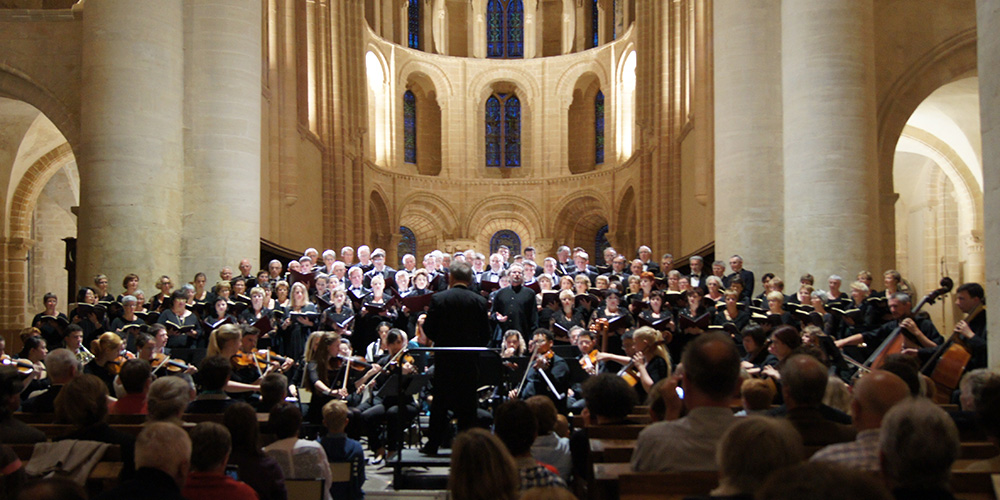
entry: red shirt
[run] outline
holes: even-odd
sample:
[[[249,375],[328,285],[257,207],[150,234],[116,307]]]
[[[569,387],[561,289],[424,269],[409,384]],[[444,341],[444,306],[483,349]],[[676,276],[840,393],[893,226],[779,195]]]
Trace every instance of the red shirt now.
[[[147,406],[147,396],[144,392],[137,394],[127,394],[109,405],[109,414],[140,414],[144,415],[148,413]]]
[[[216,473],[191,471],[182,492],[183,496],[189,500],[217,500],[221,499],[232,500],[258,500],[258,494],[246,483],[234,480],[223,474]]]

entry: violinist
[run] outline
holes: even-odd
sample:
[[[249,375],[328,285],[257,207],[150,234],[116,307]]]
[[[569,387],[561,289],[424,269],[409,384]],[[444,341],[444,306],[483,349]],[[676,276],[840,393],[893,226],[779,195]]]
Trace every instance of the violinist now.
[[[22,374],[30,367],[30,379],[25,382],[21,393],[24,400],[33,392],[49,388],[50,382],[47,377],[44,361],[48,353],[47,344],[44,338],[40,336],[29,336],[24,339],[24,344],[18,356],[18,360],[17,365]]]
[[[596,344],[594,332],[588,331],[583,331],[578,335],[577,344],[580,354],[578,361],[581,366],[588,375],[596,375],[598,370],[598,365],[600,352]]]
[[[65,314],[57,311],[58,299],[55,294],[48,292],[43,297],[43,302],[46,310],[35,315],[31,322],[31,326],[38,328],[45,339],[47,344],[56,347],[61,345],[65,327],[69,324],[69,320]]]
[[[552,400],[561,413],[566,413],[566,394],[570,384],[570,374],[569,367],[565,359],[557,355],[552,351],[553,339],[552,333],[545,329],[536,329],[533,336],[533,342],[536,352],[526,374],[526,382],[520,394],[515,389],[508,395],[513,398],[527,399],[536,395],[543,395]]]
[[[378,360],[355,385],[359,390],[363,387],[371,394],[357,408],[362,411],[362,419],[368,435],[369,446],[375,455],[372,464],[380,463],[386,458],[391,458],[395,449],[402,441],[399,418],[404,422],[409,422],[417,415],[418,407],[412,396],[398,396],[394,394],[379,395],[379,390],[389,379],[397,373],[402,377],[398,384],[402,389],[408,385],[413,374],[418,373],[418,368],[411,357],[405,354],[404,349],[407,343],[406,334],[398,329],[391,329],[386,336],[387,353]],[[381,426],[384,422],[386,426],[388,441],[384,441],[381,435]],[[373,282],[380,276],[376,275]]]
[[[941,343],[943,339],[930,319],[927,315],[911,316],[911,299],[909,295],[899,291],[889,299],[889,309],[892,315],[892,320],[873,330],[862,333],[858,333],[836,341],[837,347],[842,349],[846,346],[857,345],[864,342],[871,347],[878,347],[898,327],[910,334],[905,337],[903,353],[915,355],[918,348],[935,347]]]
[[[634,354],[629,358],[613,355],[599,354],[597,359],[612,359],[625,365],[625,369],[622,375],[636,389],[639,401],[644,401],[648,391],[658,381],[671,376],[671,364],[667,350],[662,345],[670,340],[669,333],[666,339],[656,330],[650,327],[639,327],[632,333]]]
[[[171,293],[168,308],[161,313],[159,318],[158,323],[166,326],[169,337],[167,346],[171,348],[180,348],[195,347],[200,333],[198,327],[198,319],[195,314],[186,308],[187,293],[183,290],[178,290]]]
[[[334,399],[346,400],[349,394],[346,388],[332,385],[339,366],[340,340],[339,336],[331,332],[314,332],[308,340],[305,359],[306,365],[301,388],[312,393],[312,397],[307,411],[304,417],[305,421],[311,424],[318,424],[322,422],[322,408],[328,402]]]
[[[225,393],[245,393],[259,390],[261,379],[272,370],[272,366],[266,367],[261,375],[249,382],[243,382],[233,379],[233,358],[239,356],[242,345],[242,331],[239,326],[232,324],[226,324],[212,331],[208,337],[208,346],[206,358],[221,357],[230,363],[229,375],[224,386]]]
[[[971,354],[971,358],[966,365],[966,371],[974,369],[987,367],[986,338],[987,325],[984,290],[980,283],[967,283],[958,287],[955,296],[955,305],[965,315],[964,319],[958,322],[955,326],[954,331],[959,333]]]
[[[123,364],[129,358],[122,354],[123,341],[116,333],[106,332],[91,342],[91,351],[95,357],[91,362],[84,366],[84,373],[94,375],[101,379],[107,386],[109,394],[115,394],[114,381]]]

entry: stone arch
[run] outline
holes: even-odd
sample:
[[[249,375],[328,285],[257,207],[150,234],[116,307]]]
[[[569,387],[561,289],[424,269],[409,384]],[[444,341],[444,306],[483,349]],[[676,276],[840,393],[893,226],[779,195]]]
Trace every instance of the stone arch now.
[[[475,107],[476,112],[469,114],[471,121],[470,130],[477,130],[481,132],[473,134],[477,160],[484,160],[486,152],[486,142],[484,130],[486,104],[491,95],[495,93],[504,93],[516,95],[519,101],[521,118],[520,125],[521,163],[518,168],[491,168],[486,170],[486,177],[529,177],[533,170],[532,156],[535,152],[532,147],[533,122],[532,115],[533,101],[530,95],[525,95],[525,89],[515,81],[499,79],[490,81],[489,85],[481,91]]]
[[[30,234],[31,217],[40,194],[45,186],[55,173],[69,162],[74,160],[72,149],[68,143],[64,143],[44,155],[32,164],[25,174],[21,178],[12,196],[9,223],[9,233],[12,238],[28,238]]]
[[[929,95],[942,86],[970,75],[977,70],[976,31],[974,27],[962,31],[939,44],[926,53],[902,73],[879,99],[877,114],[878,182],[877,186],[880,203],[877,217],[881,225],[877,230],[882,239],[875,245],[873,255],[881,255],[887,261],[876,263],[879,268],[892,268],[891,256],[895,254],[895,225],[893,187],[893,167],[896,147],[906,123],[915,110]]]
[[[369,43],[366,48],[365,55],[367,110],[367,123],[368,133],[366,137],[367,145],[366,151],[373,162],[384,167],[391,165],[394,152],[391,127],[394,105],[391,89],[391,77],[387,61],[380,48],[373,43]]]
[[[64,136],[72,147],[79,145],[79,134],[80,120],[78,111],[73,111],[52,92],[33,82],[29,76],[11,67],[0,62],[0,96],[22,101],[32,105],[46,116]]]
[[[493,89],[495,84],[501,82],[511,82],[524,92],[523,99],[531,102],[536,101],[540,93],[539,83],[535,75],[519,67],[503,65],[477,74],[470,82],[469,89],[470,95],[479,103],[484,103]]]
[[[410,79],[410,75],[420,73],[431,82],[443,100],[447,101],[454,93],[454,86],[447,73],[438,66],[422,59],[414,58],[406,62],[399,68],[398,73],[400,81],[406,82]]]
[[[440,228],[441,235],[448,237],[454,237],[458,232],[460,224],[459,218],[448,201],[436,194],[426,191],[418,191],[410,194],[399,203],[400,221],[406,220],[408,216],[420,215],[434,222],[436,227]]]
[[[378,188],[371,190],[369,197],[369,211],[368,226],[370,246],[373,248],[382,248],[386,250],[387,254],[395,253],[395,247],[392,243],[393,234],[397,232],[391,228],[398,227],[398,224],[392,224],[390,217],[390,211],[384,195]],[[397,258],[391,255],[387,255],[387,261],[393,262]]]
[[[596,235],[600,228],[609,224],[608,215],[610,213],[600,196],[592,192],[583,192],[568,198],[560,203],[555,211],[556,215],[552,234],[556,241],[561,242],[572,247],[579,246],[586,249],[592,254],[595,250],[594,244]],[[591,262],[596,262],[596,255],[591,255]]]
[[[635,189],[631,186],[627,186],[619,197],[616,207],[616,218],[611,227],[613,231],[613,235],[609,233],[609,239],[614,247],[621,253],[628,255],[636,249],[636,228],[637,222]]]
[[[636,75],[628,73],[629,68],[637,63],[637,55],[634,43],[629,42],[622,52],[615,69],[614,109],[616,150],[614,156],[620,163],[629,159],[635,151],[638,133],[636,95],[638,90],[637,86]],[[635,63],[632,58],[636,58]]]
[[[413,92],[415,99],[416,122],[415,126],[416,134],[415,141],[416,153],[415,164],[417,173],[424,175],[439,175],[442,169],[442,151],[445,141],[443,137],[442,120],[444,113],[439,101],[437,89],[432,79],[422,72],[416,71],[408,74],[403,91],[399,93],[398,99],[402,100],[406,91]],[[397,129],[398,137],[402,138],[400,143],[405,149],[407,141],[405,133],[405,116],[399,122]],[[400,116],[405,115],[405,106],[400,106]]]
[[[592,74],[599,80],[599,84],[602,89],[611,89],[611,82],[609,69],[604,64],[604,59],[596,59],[578,62],[567,68],[562,72],[557,81],[556,88],[556,95],[564,96],[564,101],[568,106],[569,98],[573,91],[578,85],[581,78],[588,74]]]
[[[567,110],[565,120],[567,120],[567,147],[566,156],[570,174],[579,174],[595,170],[597,166],[595,155],[596,128],[595,100],[599,92],[603,91],[598,74],[587,72],[580,75],[570,93],[572,101]],[[607,96],[606,92],[601,95]]]
[[[490,236],[498,230],[503,229],[511,229],[518,233],[523,242],[530,242],[544,234],[542,219],[533,202],[523,197],[509,194],[505,194],[487,198],[475,205],[472,209],[463,233],[470,235],[478,235],[475,240],[483,249],[488,245]]]

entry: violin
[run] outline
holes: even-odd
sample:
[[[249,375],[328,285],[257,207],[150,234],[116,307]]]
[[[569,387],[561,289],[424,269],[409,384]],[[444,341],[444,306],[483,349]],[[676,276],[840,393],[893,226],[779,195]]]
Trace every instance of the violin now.
[[[0,365],[13,366],[17,369],[19,376],[23,379],[31,376],[34,372],[34,365],[29,359],[21,358],[14,359],[5,353],[1,359],[0,357]]]
[[[580,364],[585,370],[590,371],[596,369],[597,360],[597,356],[599,352],[597,349],[593,349],[589,354],[582,356],[579,360]]]
[[[114,359],[104,364],[104,368],[110,373],[115,375],[119,374],[125,362],[131,359],[125,355],[119,355]]]
[[[255,354],[258,363],[263,363],[262,369],[272,362],[275,362],[282,366],[291,359],[290,358],[279,355],[272,350],[266,349],[258,349]],[[295,362],[290,363],[294,366]]]
[[[337,355],[334,359],[338,361],[339,364],[347,363],[352,369],[359,371],[363,371],[371,368],[372,364],[367,361],[362,357],[358,356],[351,356]]]
[[[601,337],[601,352],[607,352],[608,335],[607,334],[609,327],[609,320],[606,318],[597,318],[590,326],[590,330]]]
[[[165,366],[168,372],[173,373],[180,373],[189,369],[191,365],[181,360],[175,359],[161,353],[154,353],[152,362],[151,363],[152,370],[154,373],[161,368]]]

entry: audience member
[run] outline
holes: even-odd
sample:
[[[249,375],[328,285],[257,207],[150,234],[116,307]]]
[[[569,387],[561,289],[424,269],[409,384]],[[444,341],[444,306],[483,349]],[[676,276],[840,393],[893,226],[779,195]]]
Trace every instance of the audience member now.
[[[847,425],[838,423],[825,418],[819,409],[827,386],[828,372],[826,367],[813,356],[797,354],[788,358],[781,368],[782,388],[785,404],[788,410],[786,417],[800,433],[806,446],[826,445],[853,440],[857,431]]]
[[[1000,380],[994,379],[986,382],[979,392],[979,397],[976,403],[976,413],[979,426],[994,444],[1000,445]],[[989,471],[995,473],[1000,473],[1000,455],[992,458],[976,462],[967,467],[968,470],[983,471]]]
[[[314,441],[299,439],[299,433],[302,422],[302,414],[297,406],[286,402],[282,402],[275,406],[269,414],[269,425],[278,440],[264,448],[265,453],[276,461],[282,469],[285,479],[323,479],[325,484],[331,484],[330,471],[326,455],[321,445]],[[330,499],[328,490],[325,498]]]
[[[71,380],[55,399],[55,423],[69,424],[73,427],[72,431],[55,439],[56,441],[65,440],[81,440],[102,442],[120,446],[123,464],[122,478],[131,477],[135,470],[134,453],[135,440],[132,436],[113,429],[107,424],[108,404],[108,392],[106,384],[97,376],[85,374]]]
[[[232,445],[230,433],[225,426],[214,422],[202,422],[189,431],[192,444],[190,464],[190,473],[182,491],[183,496],[189,500],[215,500],[222,498],[240,500],[258,500],[255,490],[245,483],[232,479],[226,475],[226,468]],[[244,472],[239,470],[241,477]]]
[[[639,423],[627,419],[636,403],[637,394],[622,378],[610,373],[603,373],[588,378],[583,385],[583,391],[586,398],[586,406],[581,415],[585,423],[583,428],[575,430],[569,439],[573,466],[573,475],[584,480],[590,478],[592,474],[589,462],[589,437],[586,426],[622,425]]]
[[[232,450],[227,463],[238,466],[240,478],[255,490],[260,500],[286,500],[287,496],[282,469],[274,459],[264,454],[260,442],[259,426],[256,412],[252,406],[244,402],[237,402],[225,409],[223,422],[232,436]]]
[[[26,484],[21,490],[17,498],[24,500],[87,500],[87,494],[82,486],[69,478],[61,477],[51,477],[49,478],[39,479]],[[1,494],[0,498],[4,498]]]
[[[872,474],[840,467],[832,464],[813,462],[808,462],[779,470],[769,475],[767,480],[757,492],[756,499],[763,500],[892,500],[892,496],[883,484]]]
[[[740,390],[742,410],[736,413],[737,416],[762,415],[767,413],[770,408],[776,394],[776,387],[771,379],[749,378],[742,382]]]
[[[366,480],[364,451],[361,443],[348,437],[345,432],[349,419],[349,411],[346,403],[341,400],[331,400],[324,405],[322,409],[323,422],[327,430],[327,435],[320,439],[320,443],[325,451],[329,464],[342,463],[348,463],[358,471],[356,480],[352,482],[337,482],[330,485],[330,494],[334,500],[364,498],[362,488]]]
[[[554,467],[559,471],[559,475],[563,480],[568,482],[572,468],[572,460],[570,449],[569,439],[560,437],[554,432],[558,414],[555,405],[545,396],[532,396],[525,401],[535,417],[538,427],[538,435],[531,447],[531,456],[540,462],[548,464]]]
[[[22,405],[22,412],[49,414],[55,412],[54,402],[64,385],[82,373],[82,366],[73,353],[66,349],[56,349],[48,353],[45,360],[46,371],[51,381],[51,386],[47,389],[31,395]]]
[[[517,500],[521,485],[516,463],[504,444],[495,436],[483,429],[473,428],[458,435],[453,441],[448,486],[452,500]]]
[[[221,356],[212,356],[204,359],[199,366],[197,376],[201,388],[195,400],[188,404],[187,412],[203,414],[208,413],[223,413],[228,406],[236,401],[230,398],[223,390],[229,381],[232,368],[229,360]]]
[[[561,486],[565,487],[566,483],[559,476],[557,471],[548,464],[543,464],[534,459],[531,455],[531,447],[537,436],[538,426],[534,415],[526,402],[519,400],[509,400],[498,407],[494,413],[494,432],[507,448],[513,457],[518,468],[520,479],[520,489],[523,491],[534,487]]]
[[[680,383],[684,394],[683,402],[677,392],[678,380],[674,377],[660,389],[666,408],[666,420],[650,425],[640,433],[631,461],[632,469],[636,471],[653,471],[716,470],[715,449],[719,438],[735,420],[730,404],[738,388],[741,359],[733,341],[726,335],[712,332],[699,335],[687,345],[682,356]],[[682,407],[688,410],[687,416],[680,417]]]
[[[277,404],[285,400],[287,396],[288,379],[284,374],[276,372],[270,372],[261,379],[260,392],[261,398],[257,410],[260,413],[269,413],[272,408]]]
[[[164,422],[151,422],[138,435],[135,442],[135,462],[137,469],[133,478],[101,494],[96,500],[184,500],[181,491],[189,473],[192,443],[188,433],[178,426]]]
[[[830,445],[820,450],[811,457],[810,461],[830,462],[844,467],[866,471],[879,471],[878,457],[879,433],[884,415],[896,404],[910,397],[910,389],[901,378],[887,371],[875,370],[859,379],[854,388],[854,397],[851,403],[851,412],[853,416],[853,424],[858,433],[854,441]]]
[[[150,364],[146,361],[141,359],[130,359],[124,363],[118,376],[126,394],[110,405],[109,414],[140,414],[144,415],[148,413],[147,404],[147,396],[152,381]]]
[[[949,484],[951,468],[959,453],[959,440],[957,428],[945,411],[928,399],[918,398],[902,402],[893,407],[884,417],[879,440],[881,468],[883,475],[897,500],[919,498],[952,499]]]
[[[182,417],[189,403],[193,397],[194,389],[188,377],[184,376],[170,376],[158,378],[150,386],[147,399],[148,421],[153,422],[158,421],[169,422],[179,426],[183,426]]]
[[[28,479],[24,464],[13,449],[5,444],[0,444],[0,500],[10,500],[18,497],[18,493],[26,483]]]
[[[740,420],[729,428],[722,436],[717,450],[716,459],[720,475],[719,486],[710,493],[712,497],[750,500],[772,471],[800,463],[805,455],[801,437],[787,421],[761,416],[752,416]]]
[[[0,366],[0,443],[8,444],[33,443],[48,440],[43,432],[28,425],[15,418],[12,414],[21,406],[20,394],[23,387],[23,382],[17,369],[12,366]]]

